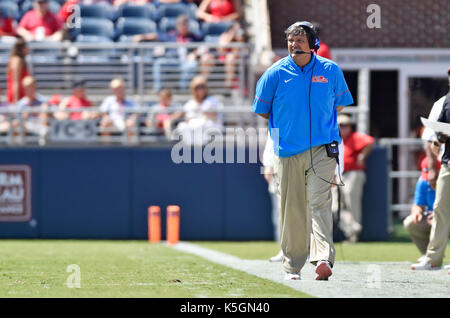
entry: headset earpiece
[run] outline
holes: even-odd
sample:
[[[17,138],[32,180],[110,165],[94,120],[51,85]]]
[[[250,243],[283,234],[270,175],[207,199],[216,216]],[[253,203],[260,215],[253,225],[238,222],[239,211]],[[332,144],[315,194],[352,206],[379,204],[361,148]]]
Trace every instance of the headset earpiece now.
[[[301,21],[303,22],[299,22],[299,25],[303,27],[307,32],[308,36],[308,40],[310,48],[316,51],[319,49],[320,45],[320,41],[316,31],[315,31],[314,27],[310,22],[306,21]]]

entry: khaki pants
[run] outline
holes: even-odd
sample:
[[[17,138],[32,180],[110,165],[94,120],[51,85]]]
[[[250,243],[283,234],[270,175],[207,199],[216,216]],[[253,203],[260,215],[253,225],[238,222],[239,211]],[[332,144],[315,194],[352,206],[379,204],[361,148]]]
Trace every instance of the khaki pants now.
[[[335,251],[333,243],[333,224],[331,208],[331,185],[318,177],[331,181],[334,175],[336,164],[336,159],[328,157],[324,146],[312,147],[312,155],[316,176],[311,167],[310,151],[282,159],[275,155],[274,164],[275,179],[280,197],[280,244],[284,255],[283,266],[286,272],[296,273],[300,271],[304,265],[309,253],[311,264],[321,260],[328,260],[332,266],[335,258]]]
[[[440,171],[437,182],[436,195],[434,206],[434,213],[431,230],[430,239],[426,253],[427,261],[436,266],[441,266],[445,255],[445,251],[450,232],[450,170],[448,166],[443,164]]]
[[[409,234],[412,240],[420,251],[421,255],[425,255],[430,239],[431,226],[427,222],[427,217],[423,215],[421,222],[416,223],[412,223],[412,218],[410,214],[409,216],[404,219],[403,224],[405,228]]]
[[[360,226],[362,223],[362,204],[363,188],[366,181],[366,176],[364,171],[358,170],[352,170],[350,171],[344,172],[343,176],[342,176],[345,186],[341,188],[342,192],[342,196],[344,203],[346,209],[351,212],[354,221],[356,221]]]

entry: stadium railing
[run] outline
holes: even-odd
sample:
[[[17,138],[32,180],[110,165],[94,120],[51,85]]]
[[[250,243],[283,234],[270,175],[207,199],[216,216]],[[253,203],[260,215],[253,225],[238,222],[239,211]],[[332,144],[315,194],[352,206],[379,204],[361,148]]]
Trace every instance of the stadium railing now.
[[[183,110],[182,106],[157,109],[151,106],[144,106],[137,109],[123,109],[123,119],[135,113],[137,119],[133,127],[120,130],[114,127],[104,127],[100,125],[101,118],[109,113],[103,111],[98,107],[88,107],[60,110],[57,106],[29,107],[18,109],[13,106],[0,107],[0,128],[3,123],[9,123],[8,128],[0,132],[0,145],[15,146],[55,146],[79,145],[79,144],[96,146],[103,145],[136,145],[152,143],[166,143],[174,140],[167,136],[162,128],[147,127],[146,122],[150,116],[162,113],[171,113]],[[235,105],[225,105],[218,112],[223,124],[223,133],[229,128],[237,128],[245,130],[249,128],[257,129],[266,127],[266,125],[260,125],[250,106]],[[65,119],[61,120],[56,118],[52,115],[62,112],[67,113],[88,113],[97,115],[96,119],[80,120]],[[39,116],[47,114],[46,124],[41,124]],[[233,133],[226,137],[234,137]],[[175,125],[171,131],[173,132]]]
[[[175,96],[180,96],[181,100],[187,100],[189,93],[189,81],[194,75],[202,73],[200,58],[207,53],[213,57],[214,64],[208,70],[208,83],[211,94],[223,95],[226,97],[237,96],[242,99],[249,98],[248,93],[253,90],[253,74],[249,60],[250,56],[250,49],[248,43],[231,43],[220,47],[220,52],[218,42],[201,42],[181,44],[177,43],[166,43],[148,42],[144,43],[122,42],[85,43],[81,42],[67,42],[57,43],[31,42],[29,46],[28,64],[31,74],[35,77],[39,93],[48,96],[59,94],[66,96],[71,94],[71,83],[74,77],[82,77],[86,82],[87,95],[94,103],[98,103],[106,96],[110,94],[109,83],[114,77],[121,77],[127,83],[127,93],[135,98],[141,104],[157,101],[157,89],[167,87],[172,89]],[[12,43],[0,43],[0,84],[2,88],[6,89],[6,69],[12,47]],[[233,63],[235,75],[233,81],[226,82],[226,66],[224,62],[223,55],[232,50],[236,53],[236,58]],[[197,60],[186,67],[188,63],[181,61],[177,56],[197,49],[199,53]],[[155,85],[155,77],[159,72],[155,71],[155,64],[160,66],[160,85]],[[181,78],[184,74],[185,79]]]
[[[378,143],[387,149],[388,159],[388,174],[389,182],[387,186],[388,188],[388,193],[389,213],[392,219],[394,211],[398,211],[400,216],[406,216],[411,209],[416,181],[421,174],[421,171],[416,167],[417,163],[413,160],[412,152],[417,151],[419,152],[424,149],[424,141],[419,138],[381,138]],[[399,157],[400,147],[406,149],[406,153],[409,157],[409,170],[395,170],[393,159],[394,159],[394,155],[397,151],[397,158]]]

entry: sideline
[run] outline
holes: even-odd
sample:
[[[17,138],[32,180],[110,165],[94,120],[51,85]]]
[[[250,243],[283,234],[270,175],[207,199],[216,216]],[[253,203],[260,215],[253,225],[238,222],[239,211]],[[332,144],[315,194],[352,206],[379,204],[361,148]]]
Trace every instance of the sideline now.
[[[271,263],[266,260],[246,260],[224,253],[209,249],[187,242],[180,242],[172,247],[180,251],[196,255],[216,263],[285,285],[312,296],[324,298],[346,298],[365,297],[374,298],[379,297],[394,298],[413,297],[436,298],[449,298],[450,292],[450,277],[445,270],[433,271],[412,271],[408,262],[336,262],[330,281],[314,281],[315,267],[308,263],[302,268],[302,281],[285,281],[283,269],[279,263]]]

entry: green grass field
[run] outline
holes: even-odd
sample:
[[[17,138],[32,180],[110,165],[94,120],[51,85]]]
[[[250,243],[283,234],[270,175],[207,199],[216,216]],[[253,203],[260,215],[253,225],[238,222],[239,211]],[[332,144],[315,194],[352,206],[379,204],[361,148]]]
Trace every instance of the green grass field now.
[[[151,245],[145,241],[84,241],[22,240],[1,240],[0,245],[0,297],[152,297],[175,298],[218,297],[222,298],[237,297],[306,297],[308,296],[286,286],[237,271],[176,250],[164,244]],[[66,270],[69,264],[76,264],[80,267],[81,277],[81,288],[68,288],[65,284],[70,274]]]
[[[240,297],[244,298],[271,297],[310,297],[286,286],[208,261],[200,257],[182,252],[164,244],[150,244],[146,241],[104,241],[82,240],[0,240],[0,297],[134,297],[193,298],[216,297],[225,298]],[[414,262],[420,255],[399,222],[396,221],[394,234],[389,242],[363,242],[355,244],[336,243],[337,261]],[[280,246],[275,242],[257,241],[255,242],[192,242],[198,245],[249,260],[266,260],[278,252]],[[66,270],[71,263],[80,267],[81,288],[68,288],[66,282],[71,273]],[[447,249],[445,262],[450,264],[450,244]]]
[[[36,240],[0,240],[0,297],[134,297],[193,298],[216,297],[225,298],[240,297],[244,298],[273,297],[307,297],[309,296],[283,285],[235,270],[174,249],[164,244],[150,244],[144,241]],[[414,245],[408,242],[336,244],[337,260],[356,261],[415,261],[419,255]],[[194,242],[199,245],[237,256],[243,259],[266,259],[278,253],[278,245],[274,242]],[[70,264],[76,264],[80,267],[81,277],[81,288],[69,288],[64,284],[71,273],[65,271]],[[447,248],[446,264],[450,262],[450,248]]]

